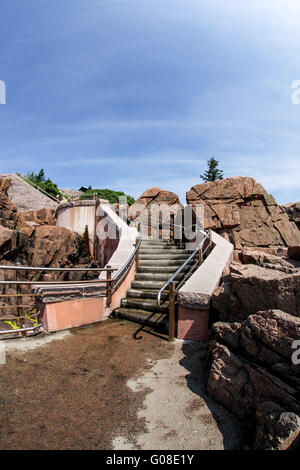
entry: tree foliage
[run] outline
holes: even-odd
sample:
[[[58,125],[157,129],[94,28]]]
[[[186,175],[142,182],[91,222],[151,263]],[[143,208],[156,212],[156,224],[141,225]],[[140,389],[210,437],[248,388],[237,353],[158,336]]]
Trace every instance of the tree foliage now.
[[[37,173],[32,172],[25,175],[26,179],[30,181],[41,188],[42,190],[55,197],[57,198],[62,195],[61,194],[56,184],[52,182],[50,178],[46,178],[45,174],[44,169],[41,169],[39,173],[35,174]]]
[[[200,178],[205,182],[214,181],[223,179],[223,170],[218,169],[219,162],[213,157],[211,157],[207,162],[208,168],[205,172],[204,175],[200,175]]]
[[[81,199],[93,199],[95,193],[97,198],[107,199],[111,204],[118,203],[119,203],[119,198],[122,196],[126,196],[128,205],[132,205],[135,201],[133,197],[125,194],[124,192],[111,190],[109,189],[92,189],[90,186],[80,198]]]

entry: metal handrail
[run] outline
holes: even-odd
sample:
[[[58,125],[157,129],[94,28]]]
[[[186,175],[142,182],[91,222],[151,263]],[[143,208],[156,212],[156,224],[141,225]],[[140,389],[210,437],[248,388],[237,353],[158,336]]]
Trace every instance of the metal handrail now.
[[[0,265],[0,269],[16,271],[33,271],[68,272],[107,272],[107,279],[100,279],[85,281],[81,280],[67,281],[37,281],[39,280],[31,281],[22,281],[14,280],[10,281],[0,280],[0,285],[16,285],[17,289],[17,294],[1,294],[1,297],[16,297],[18,298],[23,296],[36,297],[37,294],[26,293],[22,294],[19,289],[19,285],[26,285],[45,286],[70,285],[84,288],[84,286],[92,285],[94,286],[105,282],[107,291],[107,296],[111,295],[111,285],[113,281],[110,274],[118,269],[109,267],[105,268],[55,268],[37,267],[15,266]],[[10,330],[0,330],[0,335],[15,333],[22,333],[23,337],[28,332],[33,332],[41,327],[42,323],[39,323],[30,327],[22,327]],[[18,304],[14,306],[1,307],[1,309],[13,307],[17,309],[18,311],[24,307],[23,305]],[[18,316],[9,318],[13,321],[18,320],[22,324],[21,320],[24,318],[19,313]],[[33,317],[39,318],[40,312],[37,312],[27,316],[28,318]],[[59,295],[59,292],[50,293],[52,294]],[[38,296],[42,296],[40,292]]]
[[[173,282],[176,277],[194,257],[202,247],[207,239],[209,239],[210,235],[210,231],[206,232],[201,230],[200,231],[206,235],[197,247],[192,253],[176,271],[166,282],[159,291],[157,297],[157,309],[160,310],[161,306],[161,296],[163,292],[170,283]]]
[[[116,268],[54,268],[38,267],[16,266],[0,265],[0,269],[13,270],[20,271],[24,270],[29,271],[42,271],[63,272],[85,272],[89,271],[93,272],[110,271],[115,271],[118,269]]]
[[[41,192],[49,198],[58,203],[59,205],[61,201],[54,196],[48,193],[36,184],[29,179],[23,175],[20,177],[26,182],[31,185],[36,189]]]

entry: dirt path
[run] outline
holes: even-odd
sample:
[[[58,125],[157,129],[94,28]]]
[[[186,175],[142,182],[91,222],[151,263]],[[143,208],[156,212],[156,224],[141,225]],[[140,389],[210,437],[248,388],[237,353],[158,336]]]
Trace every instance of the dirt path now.
[[[10,350],[11,346],[7,347],[7,364],[0,366],[0,449],[147,449],[178,449],[225,448],[235,448],[238,444],[238,427],[233,417],[218,405],[207,399],[204,394],[201,367],[202,348],[196,343],[172,345],[152,335],[144,334],[141,340],[132,339],[137,325],[124,321],[110,320],[102,324],[46,337],[18,343],[18,351]]]
[[[139,434],[137,441],[138,446],[143,449],[172,450],[208,450],[237,449],[241,447],[240,437],[241,431],[238,424],[232,415],[205,394],[205,370],[202,366],[205,353],[202,343],[185,343],[177,341],[172,354],[169,358],[149,362],[151,369],[142,373],[139,377],[129,381],[127,385],[135,392],[152,391],[145,396],[143,406],[138,413],[138,417],[146,422],[147,432]],[[126,441],[125,437],[119,436],[113,443],[115,449],[132,449],[136,448]]]

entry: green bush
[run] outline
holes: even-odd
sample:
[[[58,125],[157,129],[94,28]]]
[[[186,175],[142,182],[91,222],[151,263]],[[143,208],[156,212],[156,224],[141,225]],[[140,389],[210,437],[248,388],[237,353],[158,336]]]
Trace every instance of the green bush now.
[[[119,200],[120,196],[126,196],[128,205],[132,205],[135,201],[133,197],[130,196],[125,194],[124,192],[111,190],[109,189],[89,189],[85,191],[85,192],[81,197],[80,195],[80,199],[93,199],[93,196],[95,193],[97,198],[107,199],[111,204],[118,203],[119,203]]]
[[[38,174],[36,174],[33,172],[29,173],[25,175],[25,178],[34,184],[38,186],[44,191],[49,194],[57,198],[58,198],[62,195],[61,194],[56,184],[52,182],[50,178],[46,179],[45,174],[43,169],[42,168]]]

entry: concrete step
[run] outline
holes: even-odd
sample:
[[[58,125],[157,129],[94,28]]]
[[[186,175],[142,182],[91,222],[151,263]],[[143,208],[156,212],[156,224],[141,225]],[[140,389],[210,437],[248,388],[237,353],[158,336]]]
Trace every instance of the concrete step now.
[[[161,255],[169,255],[167,256],[176,255],[187,256],[190,254],[183,250],[178,250],[173,248],[170,250],[165,249],[153,250],[140,250],[139,252],[139,256],[150,255],[151,255],[153,259],[155,259]]]
[[[165,267],[163,266],[171,267],[171,266],[175,268],[180,267],[185,258],[184,257],[182,263],[181,261],[177,259],[173,260],[167,259],[158,259],[160,260],[153,259],[139,260],[139,262],[138,266],[141,267],[156,267],[154,266]]]
[[[173,241],[167,240],[159,240],[143,239],[141,243],[141,245],[153,246],[156,245],[171,245],[175,246],[175,243]]]
[[[139,254],[154,254],[152,255],[161,254],[166,254],[170,253],[171,254],[175,253],[182,254],[184,255],[189,253],[187,250],[169,246],[164,246],[166,247],[152,248],[140,248],[139,250]]]
[[[149,273],[147,272],[154,273],[167,273],[171,274],[175,272],[177,270],[177,266],[145,266],[139,265],[137,271],[137,273]]]
[[[170,273],[155,273],[149,272],[151,273],[136,273],[134,280],[137,281],[166,281],[171,277]],[[180,280],[183,276],[183,273],[181,273],[177,275],[176,280]]]
[[[132,288],[127,291],[127,297],[130,298],[151,299],[157,299],[157,295],[159,291],[159,289],[142,289],[144,290],[134,289]],[[169,297],[169,293],[167,288],[162,294],[161,297],[162,300],[167,300]]]
[[[186,255],[180,254],[166,253],[162,253],[160,254],[154,254],[156,255],[150,254],[139,254],[138,259],[142,261],[143,260],[182,260],[182,262],[186,260],[187,259],[189,255],[187,253]]]
[[[157,310],[157,303],[155,299],[143,299],[131,298],[127,297],[127,298],[122,300],[121,303],[121,308],[132,309],[145,310],[151,312],[156,312]],[[161,305],[161,307],[160,312],[164,313],[168,313],[169,307],[168,301],[165,300]]]
[[[166,281],[152,281],[138,280],[134,280],[131,284],[131,288],[135,289],[136,290],[152,290],[156,291],[161,289],[161,288],[165,282]]]
[[[163,313],[152,313],[148,311],[144,310],[137,309],[117,308],[119,309],[114,310],[113,314],[118,318],[123,318],[146,326],[150,326],[156,329],[164,332],[168,332],[168,316]]]

